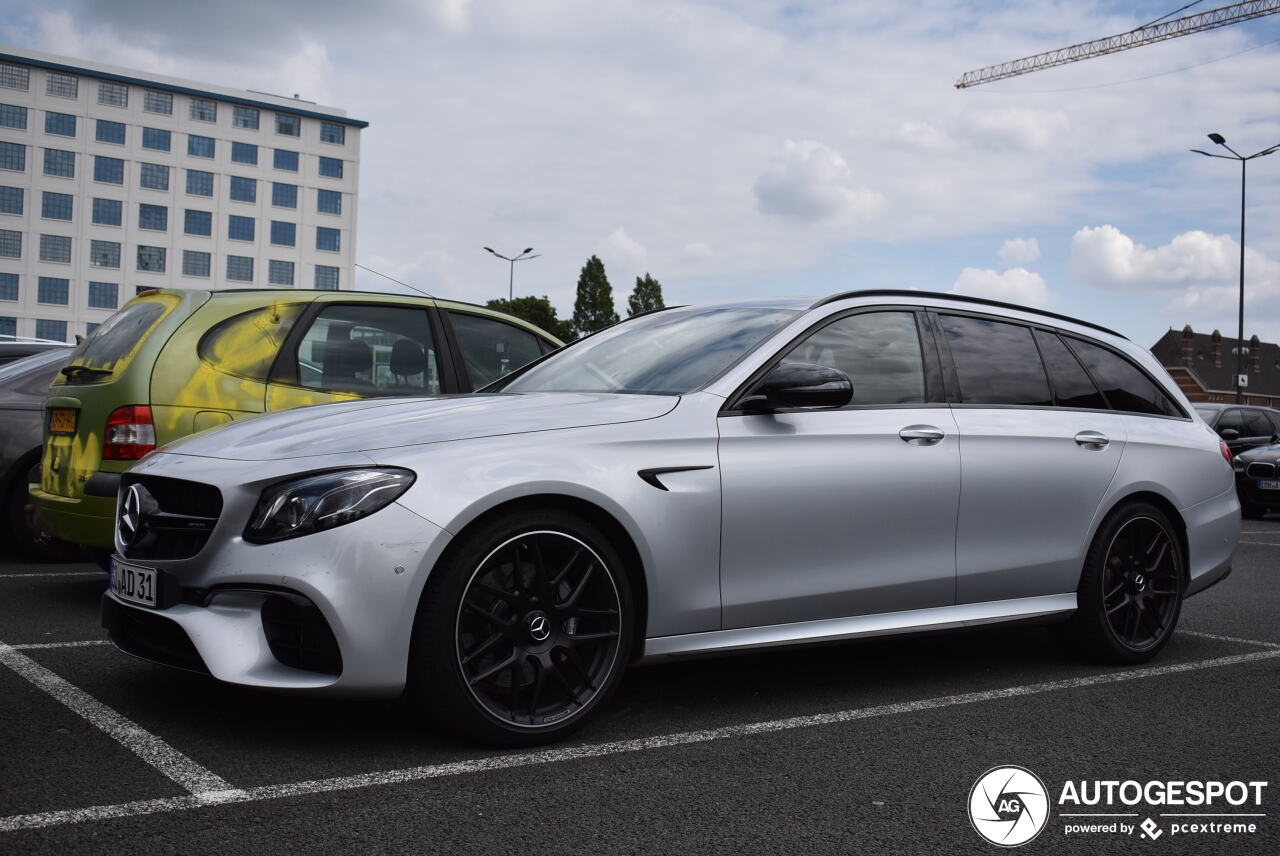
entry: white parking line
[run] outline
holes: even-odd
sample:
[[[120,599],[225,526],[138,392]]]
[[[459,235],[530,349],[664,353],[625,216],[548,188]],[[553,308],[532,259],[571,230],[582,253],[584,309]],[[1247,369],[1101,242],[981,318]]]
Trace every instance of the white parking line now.
[[[206,803],[219,801],[229,795],[239,793],[225,780],[193,761],[170,745],[7,644],[0,642],[0,662],[47,693],[135,754],[158,771],[191,793],[198,800]]]
[[[91,576],[102,577],[105,583],[106,572],[102,571],[62,571],[60,572],[36,572],[10,573],[0,574],[0,579],[13,579],[49,577],[84,577]]]
[[[1210,639],[1220,641],[1258,646],[1266,648],[1280,648],[1280,643],[1229,636],[1222,635],[1205,632],[1182,629],[1175,631],[1179,635],[1184,635]]]
[[[1267,546],[1280,547],[1280,542],[1245,540],[1242,539],[1237,543],[1246,544]]]
[[[49,649],[94,646],[110,644],[108,640],[85,640],[81,641],[54,642],[14,644],[7,646],[15,650]]]
[[[157,799],[0,818],[0,832],[193,809],[215,802],[222,804],[262,801],[451,777],[504,769],[519,768],[689,745],[862,720],[1088,687],[1248,663],[1280,657],[1280,647],[1250,653],[1182,663],[914,701],[629,740],[513,753],[457,762],[238,790],[226,790],[213,799],[201,799],[199,795]]]

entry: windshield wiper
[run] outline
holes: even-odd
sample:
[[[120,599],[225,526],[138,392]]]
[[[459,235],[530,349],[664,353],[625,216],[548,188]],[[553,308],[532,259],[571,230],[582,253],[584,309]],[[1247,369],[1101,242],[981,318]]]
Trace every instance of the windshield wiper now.
[[[91,368],[83,365],[69,365],[62,368],[60,372],[70,380],[74,376],[86,375],[94,378],[102,378],[111,376],[113,373],[111,370]]]

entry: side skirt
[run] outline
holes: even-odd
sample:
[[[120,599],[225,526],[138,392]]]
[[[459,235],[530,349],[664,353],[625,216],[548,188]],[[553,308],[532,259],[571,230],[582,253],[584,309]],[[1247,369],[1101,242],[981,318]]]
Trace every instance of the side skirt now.
[[[696,633],[646,639],[641,663],[673,657],[875,636],[924,632],[1030,619],[1072,612],[1077,608],[1077,594],[1073,593],[930,608],[889,613]]]

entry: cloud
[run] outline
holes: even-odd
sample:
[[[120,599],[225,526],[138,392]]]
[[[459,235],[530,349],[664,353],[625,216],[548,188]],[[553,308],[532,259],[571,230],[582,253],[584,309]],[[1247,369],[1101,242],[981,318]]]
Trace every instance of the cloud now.
[[[629,235],[623,227],[617,227],[604,242],[603,254],[607,262],[617,259],[628,268],[632,268],[642,265],[647,255],[647,251],[644,246]]]
[[[1012,238],[1004,241],[998,252],[998,256],[1001,262],[1008,266],[1032,263],[1038,260],[1041,254],[1037,238]]]
[[[1059,143],[1069,130],[1071,123],[1065,112],[1013,107],[972,113],[967,122],[969,132],[992,146],[1004,149],[1019,149],[1027,151],[1041,151]]]
[[[1231,237],[1194,230],[1177,235],[1168,244],[1152,249],[1140,244],[1110,224],[1097,227],[1085,227],[1076,232],[1071,241],[1070,272],[1079,280],[1095,288],[1144,290],[1175,289],[1220,285],[1238,277],[1239,246]]]
[[[882,195],[854,183],[851,169],[841,155],[821,142],[787,140],[755,182],[754,191],[759,210],[767,214],[807,222],[837,220],[870,215],[883,201]]]
[[[1050,302],[1051,294],[1042,275],[1017,267],[1000,272],[990,269],[977,269],[966,266],[948,293],[987,298],[1038,307],[1044,307]]]

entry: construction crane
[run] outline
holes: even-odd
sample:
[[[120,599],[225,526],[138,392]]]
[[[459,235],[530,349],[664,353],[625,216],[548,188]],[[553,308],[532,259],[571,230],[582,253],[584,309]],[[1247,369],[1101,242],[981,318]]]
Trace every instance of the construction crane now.
[[[1177,19],[1145,25],[1128,32],[1041,53],[964,73],[955,85],[958,89],[971,87],[1044,69],[1117,52],[1270,15],[1280,12],[1280,0],[1250,0]]]

